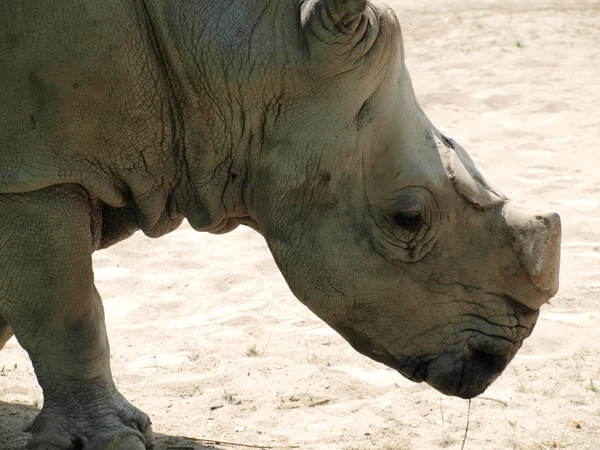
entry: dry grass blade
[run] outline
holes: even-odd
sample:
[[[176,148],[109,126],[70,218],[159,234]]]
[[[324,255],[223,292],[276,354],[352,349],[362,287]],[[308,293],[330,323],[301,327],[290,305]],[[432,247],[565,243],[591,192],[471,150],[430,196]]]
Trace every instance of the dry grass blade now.
[[[505,407],[508,407],[508,403],[504,401],[498,399],[490,398],[492,397],[479,396],[478,399],[481,400],[485,400],[495,402],[500,404]]]
[[[284,450],[301,448],[295,445],[283,446],[275,446],[266,444],[262,445],[249,444],[234,442],[226,441],[217,439],[195,438],[189,438],[192,440],[199,443],[209,445],[223,445],[227,446],[247,448],[266,449],[266,450],[273,449],[277,449]]]
[[[470,417],[471,403],[471,399],[469,399],[468,403],[468,407],[467,420],[465,432],[462,445],[461,448],[461,450],[465,450],[464,449],[466,443],[469,427]]]

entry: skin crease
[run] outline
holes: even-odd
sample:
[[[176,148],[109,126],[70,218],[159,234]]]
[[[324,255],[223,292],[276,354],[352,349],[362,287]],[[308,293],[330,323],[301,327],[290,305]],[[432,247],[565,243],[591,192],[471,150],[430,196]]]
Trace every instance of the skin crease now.
[[[425,381],[446,394],[475,397],[497,378],[535,326],[539,307],[556,293],[559,261],[560,223],[557,215],[535,216],[519,210],[485,179],[458,144],[443,136],[429,121],[415,99],[404,58],[400,27],[394,13],[380,2],[353,0],[160,1],[110,2],[37,2],[36,7],[11,0],[0,3],[0,30],[7,30],[0,43],[0,312],[0,349],[12,331],[31,357],[44,393],[44,407],[33,425],[29,448],[142,449],[153,441],[149,418],[120,396],[112,380],[102,304],[93,283],[91,252],[114,244],[139,230],[155,238],[176,229],[185,217],[196,230],[223,234],[244,223],[262,234],[293,293],[360,352],[395,369],[414,381]]]

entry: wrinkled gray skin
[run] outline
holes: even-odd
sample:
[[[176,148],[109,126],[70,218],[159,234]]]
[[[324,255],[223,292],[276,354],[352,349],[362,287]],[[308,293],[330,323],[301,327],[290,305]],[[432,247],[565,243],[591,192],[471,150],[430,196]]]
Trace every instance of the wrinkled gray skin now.
[[[0,348],[13,332],[30,356],[44,395],[44,405],[31,430],[30,448],[138,450],[149,446],[153,439],[149,419],[124,399],[112,382],[102,304],[94,285],[91,254],[139,231],[156,238],[176,228],[185,217],[196,230],[223,233],[245,223],[262,234],[294,294],[362,353],[393,368],[414,381],[425,381],[446,394],[470,398],[482,392],[504,369],[533,328],[540,308],[558,288],[560,222],[557,215],[534,216],[520,211],[481,175],[462,147],[435,130],[415,100],[404,60],[400,28],[393,12],[380,2],[355,0],[229,0],[35,1],[3,0],[0,11]]]

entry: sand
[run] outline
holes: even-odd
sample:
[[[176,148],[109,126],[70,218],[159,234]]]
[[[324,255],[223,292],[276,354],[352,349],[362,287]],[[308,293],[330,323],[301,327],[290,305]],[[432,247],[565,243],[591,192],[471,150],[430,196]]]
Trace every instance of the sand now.
[[[535,332],[499,380],[483,396],[472,401],[466,449],[600,449],[600,147],[600,2],[591,0],[549,1],[449,0],[435,1],[392,1],[403,25],[408,64],[420,103],[439,128],[463,144],[496,183],[528,207],[560,212],[564,224],[561,292],[543,310]],[[184,437],[219,439],[257,445],[295,445],[303,449],[412,449],[461,448],[467,419],[468,401],[445,397],[426,385],[415,384],[358,354],[292,296],[259,235],[245,228],[223,236],[200,234],[185,226],[158,241],[139,235],[94,256],[97,284],[105,302],[114,376],[120,391],[152,417],[160,450],[172,447],[207,448]],[[0,450],[21,449],[28,435],[20,431],[33,419],[42,402],[30,363],[14,339],[0,355]]]

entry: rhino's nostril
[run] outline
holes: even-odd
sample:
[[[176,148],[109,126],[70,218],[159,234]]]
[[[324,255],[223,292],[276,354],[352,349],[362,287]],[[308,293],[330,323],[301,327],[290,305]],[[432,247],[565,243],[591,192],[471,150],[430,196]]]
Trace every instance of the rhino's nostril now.
[[[72,450],[83,450],[84,448],[84,442],[82,438],[80,437],[76,437],[72,439],[72,446],[69,448]]]

